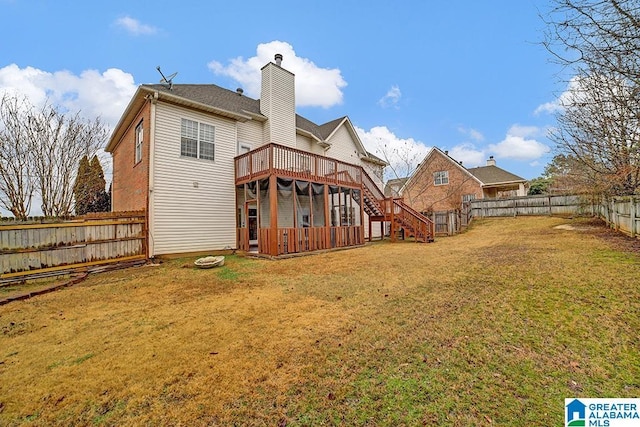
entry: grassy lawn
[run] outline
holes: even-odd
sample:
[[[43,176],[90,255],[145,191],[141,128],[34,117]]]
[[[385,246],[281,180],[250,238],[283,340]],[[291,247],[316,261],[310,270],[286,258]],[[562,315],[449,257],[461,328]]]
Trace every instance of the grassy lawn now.
[[[421,425],[481,426],[485,425],[538,426],[563,425],[565,397],[639,397],[640,389],[640,257],[626,244],[588,221],[551,218],[510,218],[477,221],[467,233],[428,244],[378,242],[359,249],[277,261],[227,257],[225,267],[209,270],[187,269],[193,258],[95,275],[74,287],[0,307],[0,425],[313,425],[406,426]]]

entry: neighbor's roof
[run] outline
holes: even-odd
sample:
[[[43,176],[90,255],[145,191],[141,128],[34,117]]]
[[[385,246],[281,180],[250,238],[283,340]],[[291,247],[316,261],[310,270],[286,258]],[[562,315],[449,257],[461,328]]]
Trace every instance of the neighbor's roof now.
[[[483,167],[470,168],[467,170],[485,185],[493,185],[520,182],[526,182],[527,180],[509,172],[496,166],[481,166]]]
[[[390,197],[394,195],[393,192],[397,196],[402,188],[409,179],[409,177],[404,177],[406,178],[401,178],[389,179],[385,185],[384,189],[384,193],[385,197]]]

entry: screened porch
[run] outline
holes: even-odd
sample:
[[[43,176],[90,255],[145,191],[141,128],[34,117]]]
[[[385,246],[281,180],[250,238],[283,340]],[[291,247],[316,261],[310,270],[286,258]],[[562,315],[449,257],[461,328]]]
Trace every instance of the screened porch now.
[[[353,246],[364,245],[362,170],[360,166],[350,164],[333,159],[275,144],[269,144],[235,158],[237,246],[240,250],[274,256]]]

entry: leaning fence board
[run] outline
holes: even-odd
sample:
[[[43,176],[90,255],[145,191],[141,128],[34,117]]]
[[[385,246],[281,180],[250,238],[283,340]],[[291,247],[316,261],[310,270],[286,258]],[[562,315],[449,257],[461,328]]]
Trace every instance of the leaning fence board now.
[[[17,223],[0,225],[0,280],[26,276],[37,273],[66,270],[89,265],[95,265],[146,258],[146,216],[144,211],[97,214],[61,222],[41,223]]]

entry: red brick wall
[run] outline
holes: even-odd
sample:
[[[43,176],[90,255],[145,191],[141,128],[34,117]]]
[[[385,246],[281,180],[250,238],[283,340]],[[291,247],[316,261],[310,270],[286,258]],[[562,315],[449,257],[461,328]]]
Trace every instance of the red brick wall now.
[[[112,154],[113,158],[112,211],[126,211],[147,209],[149,174],[149,153],[150,129],[150,104],[148,101],[139,112],[119,142]],[[135,129],[142,119],[143,123],[143,135],[142,160],[135,165]]]
[[[420,212],[434,212],[460,209],[462,202],[462,196],[474,193],[476,199],[482,199],[482,190],[479,182],[470,175],[454,164],[455,160],[435,150],[419,168],[403,192],[404,201]],[[442,185],[434,185],[434,173],[438,171],[448,171],[449,183]]]

